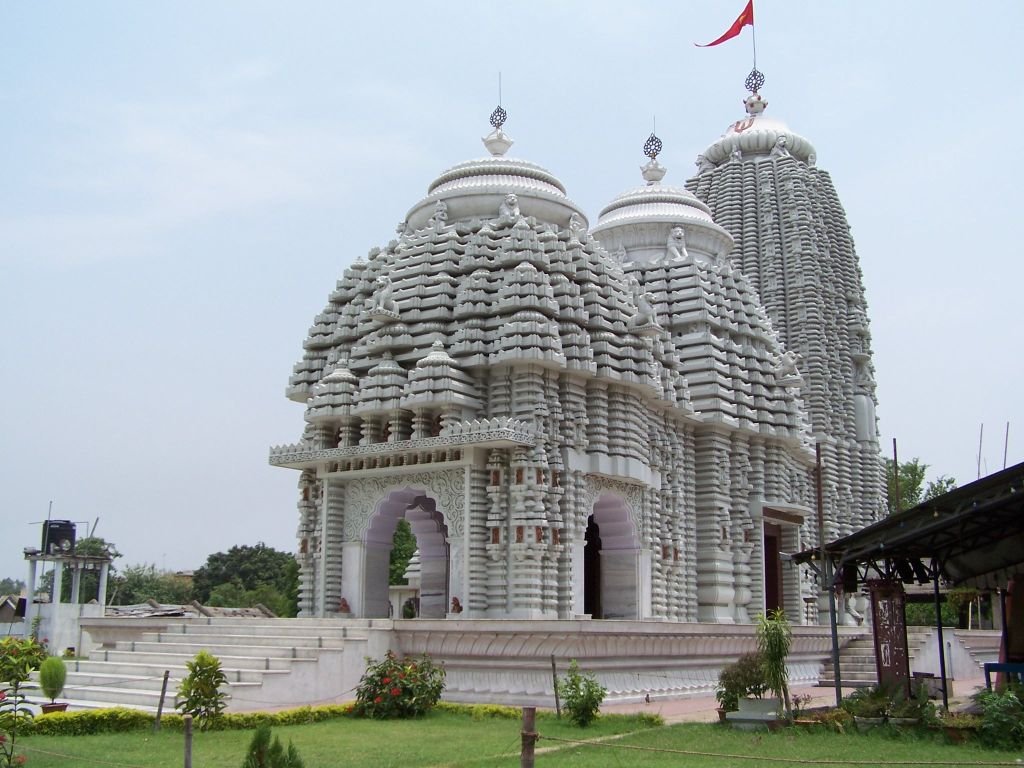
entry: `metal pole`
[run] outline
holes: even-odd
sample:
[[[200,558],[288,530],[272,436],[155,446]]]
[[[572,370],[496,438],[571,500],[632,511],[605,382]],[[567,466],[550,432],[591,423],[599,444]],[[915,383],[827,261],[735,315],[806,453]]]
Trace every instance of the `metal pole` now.
[[[895,499],[891,500],[891,512],[896,513],[901,512],[901,502],[899,476],[899,467],[896,438],[893,438],[893,457],[894,479],[894,487]]]
[[[536,711],[535,707],[522,707],[521,755],[521,768],[535,768],[535,758],[534,751],[537,734],[535,731],[535,721]],[[184,768],[191,768],[190,764]]]
[[[816,445],[816,464],[815,471],[817,518],[819,537],[819,554],[821,561],[821,568],[822,588],[827,591],[830,626],[832,642],[832,657],[836,702],[836,706],[840,705],[842,698],[842,693],[836,609],[834,597],[834,582],[832,575],[831,563],[827,556],[824,525],[821,446],[819,441]]]
[[[193,717],[189,714],[185,714],[183,718],[184,728],[184,768],[192,768],[192,729]]]
[[[933,559],[932,563],[933,573],[934,602],[935,608],[941,682],[942,686],[942,693],[943,707],[948,713],[948,692],[946,672],[945,650],[942,624],[940,594],[939,589],[939,569],[937,561]]]
[[[551,656],[551,662],[553,683],[554,695],[556,707],[556,715],[559,720],[561,715],[557,675],[555,657],[553,653]]]
[[[165,670],[163,677],[162,686],[158,707],[154,723],[154,732],[159,732],[161,725],[161,719],[168,685],[169,675],[169,670]]]

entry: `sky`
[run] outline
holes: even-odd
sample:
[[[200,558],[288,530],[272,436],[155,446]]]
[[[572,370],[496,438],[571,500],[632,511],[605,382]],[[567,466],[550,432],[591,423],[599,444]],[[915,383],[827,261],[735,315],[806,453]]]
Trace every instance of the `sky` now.
[[[47,510],[117,544],[123,565],[148,564],[171,570],[199,568],[211,553],[258,542],[294,552],[297,472],[267,465],[268,447],[300,437],[303,408],[283,396],[307,330],[346,266],[393,237],[394,228],[442,170],[485,153],[479,141],[498,98],[498,72],[515,155],[551,169],[594,222],[604,203],[640,182],[642,146],[656,121],[668,183],[682,184],[694,171],[693,158],[742,115],[743,81],[751,66],[751,30],[714,49],[693,46],[717,38],[740,12],[744,1],[355,3],[238,1],[147,3],[94,2],[0,3],[0,577],[26,578],[22,548],[37,545]],[[963,484],[977,477],[982,423],[981,474],[1002,468],[1006,423],[1010,423],[1008,463],[1024,461],[1023,363],[1020,314],[1024,268],[1017,225],[1022,209],[1018,136],[1024,115],[1018,51],[1024,4],[1011,2],[757,0],[757,54],[770,114],[812,141],[845,206],[863,270],[872,328],[883,452],[919,459]]]

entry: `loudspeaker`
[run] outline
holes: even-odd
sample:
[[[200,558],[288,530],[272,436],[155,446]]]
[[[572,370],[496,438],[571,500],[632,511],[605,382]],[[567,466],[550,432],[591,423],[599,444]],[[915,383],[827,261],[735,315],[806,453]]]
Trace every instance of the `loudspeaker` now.
[[[24,618],[26,614],[27,606],[27,602],[26,598],[18,598],[14,614],[16,618]]]
[[[76,524],[66,520],[48,520],[43,522],[42,550],[45,555],[58,554],[72,554],[74,550],[76,533]]]

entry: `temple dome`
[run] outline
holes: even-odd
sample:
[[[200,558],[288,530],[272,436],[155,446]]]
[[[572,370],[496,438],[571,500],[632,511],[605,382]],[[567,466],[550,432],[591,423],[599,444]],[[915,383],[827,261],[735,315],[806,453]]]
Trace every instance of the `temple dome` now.
[[[433,214],[439,201],[443,201],[447,207],[447,219],[453,221],[490,217],[509,193],[516,195],[522,215],[565,227],[574,213],[586,220],[584,212],[567,197],[564,185],[549,171],[529,161],[505,157],[504,153],[513,142],[498,130],[483,140],[492,155],[460,163],[446,170],[428,186],[428,195],[409,210],[406,220],[408,228],[414,230],[425,226]]]
[[[730,159],[738,147],[743,157],[754,156],[770,156],[778,143],[780,137],[784,137],[786,153],[805,163],[814,164],[815,150],[813,144],[806,138],[792,131],[785,122],[766,115],[767,102],[759,93],[753,93],[743,101],[748,116],[731,124],[716,141],[707,148],[697,160],[714,165],[718,165]]]
[[[695,256],[715,260],[724,257],[732,247],[733,241],[730,235],[713,221],[709,208],[687,189],[659,183],[665,170],[654,161],[642,169],[648,182],[645,186],[633,188],[619,195],[602,209],[592,233],[610,253],[618,253],[627,261],[645,261],[664,256],[666,243],[673,229],[681,225],[685,230],[687,247]],[[651,174],[652,169],[656,169],[659,173]]]

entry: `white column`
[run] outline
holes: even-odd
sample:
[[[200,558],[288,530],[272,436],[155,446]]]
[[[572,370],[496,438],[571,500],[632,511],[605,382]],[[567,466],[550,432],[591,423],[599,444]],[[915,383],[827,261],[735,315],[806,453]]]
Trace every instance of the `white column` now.
[[[55,564],[54,573],[52,603],[54,606],[59,605],[62,601],[63,561],[58,560]]]
[[[105,611],[107,590],[107,585],[110,562],[104,562],[100,568],[99,583],[98,587],[97,602],[99,603],[101,614]]]
[[[75,562],[72,567],[72,589],[70,602],[75,605],[78,605],[80,601],[80,587],[82,571],[80,562]]]
[[[585,540],[581,538],[570,543],[571,551],[572,606],[572,618],[584,614],[584,585],[585,571],[584,558]]]
[[[36,574],[38,561],[31,558],[28,562],[28,569],[26,593],[26,608],[24,620],[24,630],[23,637],[30,637],[32,624],[36,614],[36,609],[34,600],[36,588]]]

